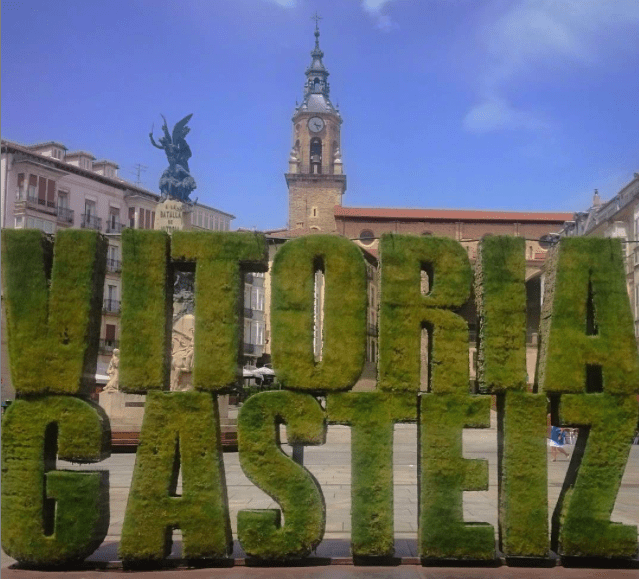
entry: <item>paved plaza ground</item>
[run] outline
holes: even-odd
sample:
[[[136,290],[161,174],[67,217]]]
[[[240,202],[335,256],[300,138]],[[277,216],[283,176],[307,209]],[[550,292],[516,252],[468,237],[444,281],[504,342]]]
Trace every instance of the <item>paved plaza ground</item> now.
[[[351,476],[350,453],[350,429],[345,426],[330,426],[328,432],[326,445],[304,448],[304,464],[320,483],[326,501],[327,521],[325,539],[315,555],[342,558],[349,558],[350,518],[350,484]],[[395,527],[397,556],[417,561],[417,425],[397,425],[395,429],[394,459]],[[466,458],[483,458],[489,461],[489,491],[464,493],[464,516],[466,521],[482,521],[492,524],[497,531],[497,433],[494,419],[492,428],[483,430],[464,430],[464,454]],[[108,535],[102,547],[90,558],[94,561],[115,561],[135,458],[133,453],[117,453],[98,465],[80,466],[61,463],[58,468],[105,468],[110,471],[111,517]],[[247,508],[278,508],[277,504],[248,480],[240,468],[237,452],[224,452],[224,460],[233,533],[237,540],[237,511]],[[639,526],[639,445],[633,445],[611,520]],[[549,452],[549,515],[556,503],[569,461],[560,459],[552,463]],[[537,569],[509,575],[508,570],[493,569],[474,569],[471,577],[549,577],[549,569]],[[14,561],[3,554],[3,576],[10,577],[54,577],[50,574],[5,569]],[[304,569],[304,576],[338,578],[346,571],[332,564],[328,575],[313,567]],[[412,574],[403,566],[395,568],[393,577],[423,577],[440,575]],[[244,577],[244,571],[237,567],[225,570],[222,576]],[[618,570],[619,577],[639,577],[639,570]],[[173,557],[180,558],[179,533],[176,531]],[[189,570],[188,577],[216,577],[212,569],[201,575]],[[391,576],[367,567],[366,576],[377,577]],[[571,575],[566,568],[564,577],[595,577],[580,570],[581,574]],[[243,554],[236,540],[234,556],[242,558]],[[92,572],[82,571],[77,577],[93,578]],[[250,577],[261,577],[260,570],[252,568]],[[163,570],[160,577],[170,579],[173,572]],[[283,445],[285,452],[292,453],[289,445]],[[105,577],[108,573],[103,571],[95,577]],[[137,577],[144,579],[145,572]],[[275,576],[289,576],[283,573]]]

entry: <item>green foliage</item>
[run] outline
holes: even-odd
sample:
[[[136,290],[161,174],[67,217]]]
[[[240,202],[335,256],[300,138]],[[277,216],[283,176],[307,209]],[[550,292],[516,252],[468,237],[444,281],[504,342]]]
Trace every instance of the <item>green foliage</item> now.
[[[418,392],[420,385],[420,348],[422,326],[430,328],[431,350],[430,354],[431,390],[436,393],[468,392],[469,386],[468,351],[468,329],[465,320],[450,310],[461,307],[469,297],[472,279],[472,275],[467,255],[461,245],[454,240],[446,238],[388,235],[383,236],[380,243],[382,262],[381,286],[379,371],[378,388],[383,391],[402,392]],[[429,271],[430,290],[426,296],[421,293],[421,271]]]
[[[2,230],[2,251],[4,294],[6,305],[9,350],[13,385],[18,395],[43,394],[76,394],[89,386],[84,377],[95,375],[100,325],[107,245],[106,239],[96,232],[70,229],[58,232],[53,248],[50,240],[42,232],[34,230]]]
[[[488,490],[488,461],[464,459],[462,455],[462,430],[466,427],[482,428],[490,426],[490,398],[463,394],[453,395],[425,394],[421,398],[421,407],[419,427],[421,461],[420,474],[419,549],[423,559],[461,559],[486,560],[495,558],[494,531],[493,526],[483,523],[464,523],[462,491]]]
[[[332,393],[327,396],[327,411],[329,422],[351,425],[351,448],[352,466],[351,499],[352,532],[351,538],[353,556],[389,557],[394,555],[393,507],[393,436],[394,424],[398,422],[415,421],[417,417],[416,396],[411,394],[400,395],[377,392],[358,392],[354,393]]]
[[[545,395],[530,394],[526,392],[511,391],[498,396],[500,450],[499,473],[500,484],[499,493],[499,526],[501,550],[506,556],[525,557],[547,557],[549,544],[548,523],[547,454],[547,401]]]
[[[195,345],[193,383],[195,390],[220,391],[237,382],[238,378],[239,356],[241,349],[242,316],[240,312],[243,293],[242,271],[267,271],[267,249],[264,236],[245,232],[178,231],[173,233],[171,245],[172,257],[176,261],[196,262],[195,287]]]
[[[144,393],[148,391],[169,389],[172,291],[169,263],[169,235],[162,231],[125,229],[122,234],[123,267],[122,272],[122,293],[120,377],[119,382],[121,391],[131,393]]]
[[[170,554],[173,528],[181,528],[183,536],[183,556],[188,559],[223,558],[230,554],[232,541],[223,463],[217,399],[209,393],[189,392],[155,392],[147,394],[143,423],[131,488],[123,526],[119,555],[126,563],[159,562]],[[182,488],[181,497],[177,493],[177,482],[181,465]]]
[[[564,488],[557,508],[563,519],[560,529],[553,528],[553,546],[564,556],[617,558],[631,558],[637,554],[637,527],[610,522],[610,518],[630,451],[632,438],[639,416],[639,410],[635,396],[616,396],[604,393],[596,394],[574,394],[562,396],[560,410],[562,424],[579,426],[581,431],[590,430],[576,478],[571,484],[570,493]],[[573,454],[579,455],[579,440]]]
[[[53,396],[30,400],[17,400],[9,408],[2,419],[2,547],[7,554],[26,565],[61,565],[83,560],[99,546],[106,535],[109,522],[108,489],[108,471],[56,471],[55,466],[57,441],[57,457],[78,462],[97,462],[107,457],[110,437],[107,418],[101,410],[77,398],[65,396]]]
[[[289,241],[276,255],[273,266],[272,329],[272,356],[279,378],[285,387],[298,390],[327,391],[347,390],[354,385],[362,371],[366,349],[366,272],[364,259],[356,245],[343,238],[331,235],[313,235]],[[313,352],[315,271],[323,270],[325,279],[322,360],[316,363]]]
[[[479,323],[479,345],[477,371],[478,382],[482,391],[499,392],[510,390],[521,390],[526,388],[526,298],[525,275],[525,240],[521,238],[501,236],[491,236],[483,239],[479,245],[478,259],[475,270],[475,285]]]
[[[587,385],[587,373],[600,368],[603,379],[603,391],[612,394],[627,394],[639,392],[639,359],[634,332],[634,324],[627,293],[623,260],[619,240],[615,239],[577,237],[561,239],[559,253],[555,258],[556,268],[550,273],[542,316],[542,346],[539,363],[539,386],[547,392],[577,393],[600,390],[601,386],[596,384],[592,387]]]
[[[287,429],[287,437],[290,444],[318,445],[325,442],[326,429],[324,412],[317,401],[310,395],[283,390],[266,392],[252,396],[241,408],[238,419],[238,446],[241,467],[250,480],[275,500],[281,507],[285,522],[282,527],[279,510],[243,510],[238,513],[238,538],[247,555],[267,561],[273,561],[306,557],[321,542],[325,528],[325,505],[319,484],[307,470],[294,462],[280,450],[279,425],[285,422]]]

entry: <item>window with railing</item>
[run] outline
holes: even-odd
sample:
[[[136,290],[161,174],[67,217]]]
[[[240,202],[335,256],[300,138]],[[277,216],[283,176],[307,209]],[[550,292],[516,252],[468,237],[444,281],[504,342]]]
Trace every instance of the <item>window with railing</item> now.
[[[111,209],[108,217],[106,231],[108,233],[120,233],[122,229],[122,225],[120,222],[120,214],[119,210]]]
[[[103,312],[108,313],[120,313],[120,301],[113,299],[105,299],[103,303]]]

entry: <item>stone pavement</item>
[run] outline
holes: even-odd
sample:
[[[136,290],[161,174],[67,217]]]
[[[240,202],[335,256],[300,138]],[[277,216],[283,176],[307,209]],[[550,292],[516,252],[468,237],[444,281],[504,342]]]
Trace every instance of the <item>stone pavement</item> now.
[[[334,562],[347,561],[349,556],[350,520],[350,428],[343,426],[329,426],[326,445],[304,448],[304,464],[320,483],[326,501],[327,519],[325,539],[315,556],[334,558]],[[417,425],[397,425],[395,429],[394,460],[395,519],[396,555],[406,563],[417,563]],[[593,571],[577,570],[558,568],[514,569],[513,574],[506,568],[441,569],[441,573],[430,567],[417,567],[412,571],[405,566],[385,568],[390,575],[371,567],[352,567],[352,575],[345,575],[344,566],[330,565],[324,568],[304,567],[304,575],[310,577],[325,577],[358,576],[362,573],[372,577],[443,577],[453,576],[476,577],[553,577],[594,577]],[[464,520],[489,522],[497,531],[497,453],[495,420],[491,429],[464,431],[464,455],[468,458],[483,458],[489,461],[489,491],[464,493]],[[134,454],[118,453],[98,465],[72,465],[60,462],[58,468],[90,469],[105,468],[110,470],[111,520],[107,539],[89,560],[97,562],[115,561],[135,458]],[[236,525],[238,511],[245,508],[278,508],[276,503],[247,479],[240,468],[237,452],[225,452],[224,456],[232,529],[236,540]],[[639,526],[639,446],[634,444],[611,520]],[[568,459],[552,463],[549,458],[549,514],[552,514],[568,465]],[[5,568],[14,561],[3,554],[2,577],[55,578],[56,574]],[[242,566],[218,571],[222,577],[260,577],[274,571]],[[112,569],[94,574],[87,570],[70,573],[64,577],[107,577],[118,571]],[[187,577],[217,577],[217,569],[202,571],[188,570]],[[639,570],[615,570],[619,577],[639,577]],[[180,558],[180,533],[175,531],[176,542],[172,558]],[[240,559],[244,555],[236,541],[234,556]],[[299,570],[289,575],[278,569],[278,577],[299,576]],[[157,576],[170,579],[174,574],[166,569]],[[283,450],[290,454],[292,449],[284,443]],[[144,579],[148,574],[140,573],[134,576]],[[285,430],[282,426],[282,440],[285,440]],[[596,576],[609,575],[607,570]]]

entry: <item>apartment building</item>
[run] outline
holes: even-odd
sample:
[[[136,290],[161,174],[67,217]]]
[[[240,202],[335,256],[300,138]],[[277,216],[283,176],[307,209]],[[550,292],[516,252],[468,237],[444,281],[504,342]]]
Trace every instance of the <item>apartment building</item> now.
[[[106,159],[96,159],[89,151],[69,151],[65,145],[55,140],[28,146],[5,140],[1,142],[1,210],[0,223],[3,228],[35,228],[51,235],[64,228],[82,228],[98,230],[109,239],[98,366],[98,374],[105,373],[114,348],[118,347],[120,328],[121,271],[121,232],[123,228],[154,229],[159,195],[118,177],[119,164]],[[197,202],[190,213],[189,227],[194,229],[228,231],[235,216]],[[5,345],[6,332],[2,330],[2,399],[12,399]]]

